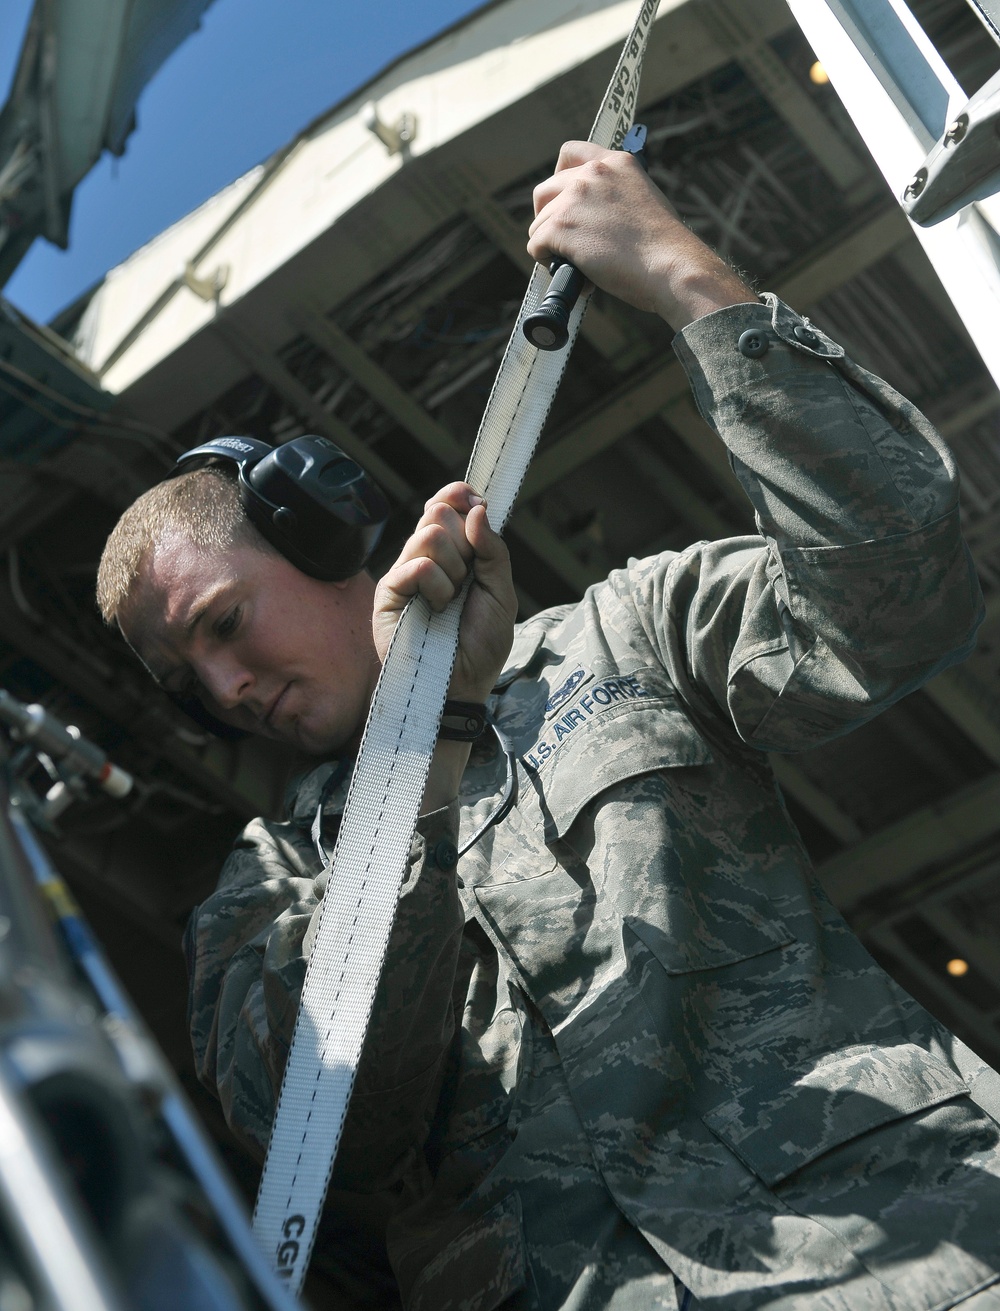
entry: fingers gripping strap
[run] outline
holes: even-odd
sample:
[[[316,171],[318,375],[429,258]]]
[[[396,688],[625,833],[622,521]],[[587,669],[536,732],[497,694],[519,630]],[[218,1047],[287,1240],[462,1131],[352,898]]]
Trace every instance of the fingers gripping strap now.
[[[434,615],[420,597],[410,603],[397,626],[375,691],[335,849],[305,980],[254,1215],[254,1232],[280,1275],[297,1292],[305,1276],[373,1004],[456,653],[464,591],[442,614]],[[568,348],[559,352],[537,351],[522,335],[521,320],[535,310],[547,291],[549,274],[536,266],[486,407],[465,478],[487,501],[490,523],[499,532],[507,521],[559,383],[586,306],[582,296],[570,318]],[[617,147],[632,123],[642,58],[659,0],[644,0],[590,136],[598,144]]]

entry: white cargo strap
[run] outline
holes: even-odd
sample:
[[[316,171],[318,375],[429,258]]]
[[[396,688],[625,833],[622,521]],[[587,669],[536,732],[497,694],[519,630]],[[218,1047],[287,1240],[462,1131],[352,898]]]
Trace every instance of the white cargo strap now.
[[[420,597],[409,604],[398,624],[371,705],[335,849],[305,980],[254,1215],[254,1231],[279,1273],[297,1293],[305,1276],[381,972],[455,656],[464,592],[442,614],[433,614]],[[492,390],[465,479],[486,499],[491,526],[499,532],[507,521],[566,364],[586,304],[582,296],[570,318],[568,347],[558,352],[539,351],[524,338],[520,322],[540,304],[549,283],[549,273],[536,266]],[[642,59],[659,0],[643,0],[589,139],[607,147],[618,147],[632,123]]]

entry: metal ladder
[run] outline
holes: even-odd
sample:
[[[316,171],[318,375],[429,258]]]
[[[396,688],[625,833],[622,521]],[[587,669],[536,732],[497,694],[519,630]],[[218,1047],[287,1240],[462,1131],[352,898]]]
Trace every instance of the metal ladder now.
[[[902,208],[998,387],[1000,376],[1000,177],[1000,73],[969,99],[904,0],[786,0],[791,11]],[[1000,0],[966,0],[994,39],[1000,45]]]

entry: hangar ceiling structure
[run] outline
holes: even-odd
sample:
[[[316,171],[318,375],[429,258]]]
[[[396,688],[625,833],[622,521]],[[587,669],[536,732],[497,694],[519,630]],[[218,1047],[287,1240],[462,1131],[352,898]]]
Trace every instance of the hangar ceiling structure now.
[[[167,469],[175,453],[228,431],[280,442],[307,430],[328,434],[377,476],[393,502],[387,557],[429,493],[462,470],[531,265],[524,248],[533,184],[550,173],[561,140],[585,135],[634,8],[632,0],[497,0],[391,67],[299,134],[289,145],[141,249],[44,329],[5,306],[0,326],[0,453],[7,476],[0,492],[0,683],[76,723],[141,780],[130,806],[98,801],[67,814],[51,846],[176,1065],[187,1064],[179,935],[191,906],[207,894],[237,828],[253,813],[275,813],[294,761],[268,744],[213,739],[149,686],[123,643],[101,626],[93,605],[93,575],[103,540],[123,506]],[[953,445],[963,476],[965,525],[987,596],[987,618],[974,656],[854,735],[800,756],[774,758],[778,780],[824,883],[874,954],[911,990],[995,1063],[1000,1047],[1000,396],[831,88],[809,79],[814,58],[782,1],[662,0],[644,71],[640,118],[649,125],[650,169],[691,226],[755,279],[803,311],[930,414]],[[508,531],[522,615],[571,598],[627,558],[753,528],[750,510],[720,446],[695,412],[665,324],[597,295]],[[913,0],[912,7],[970,94],[998,69],[1000,52],[963,0]]]

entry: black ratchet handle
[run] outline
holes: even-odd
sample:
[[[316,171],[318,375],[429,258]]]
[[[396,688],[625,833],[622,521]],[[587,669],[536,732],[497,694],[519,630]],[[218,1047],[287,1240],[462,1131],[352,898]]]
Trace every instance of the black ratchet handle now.
[[[567,345],[569,317],[586,282],[584,275],[572,264],[557,258],[549,266],[551,281],[545,296],[537,309],[522,321],[522,330],[527,340],[538,349],[552,351],[563,349]],[[633,155],[645,171],[647,164],[644,148],[647,134],[646,125],[636,123],[623,139],[620,149]]]

